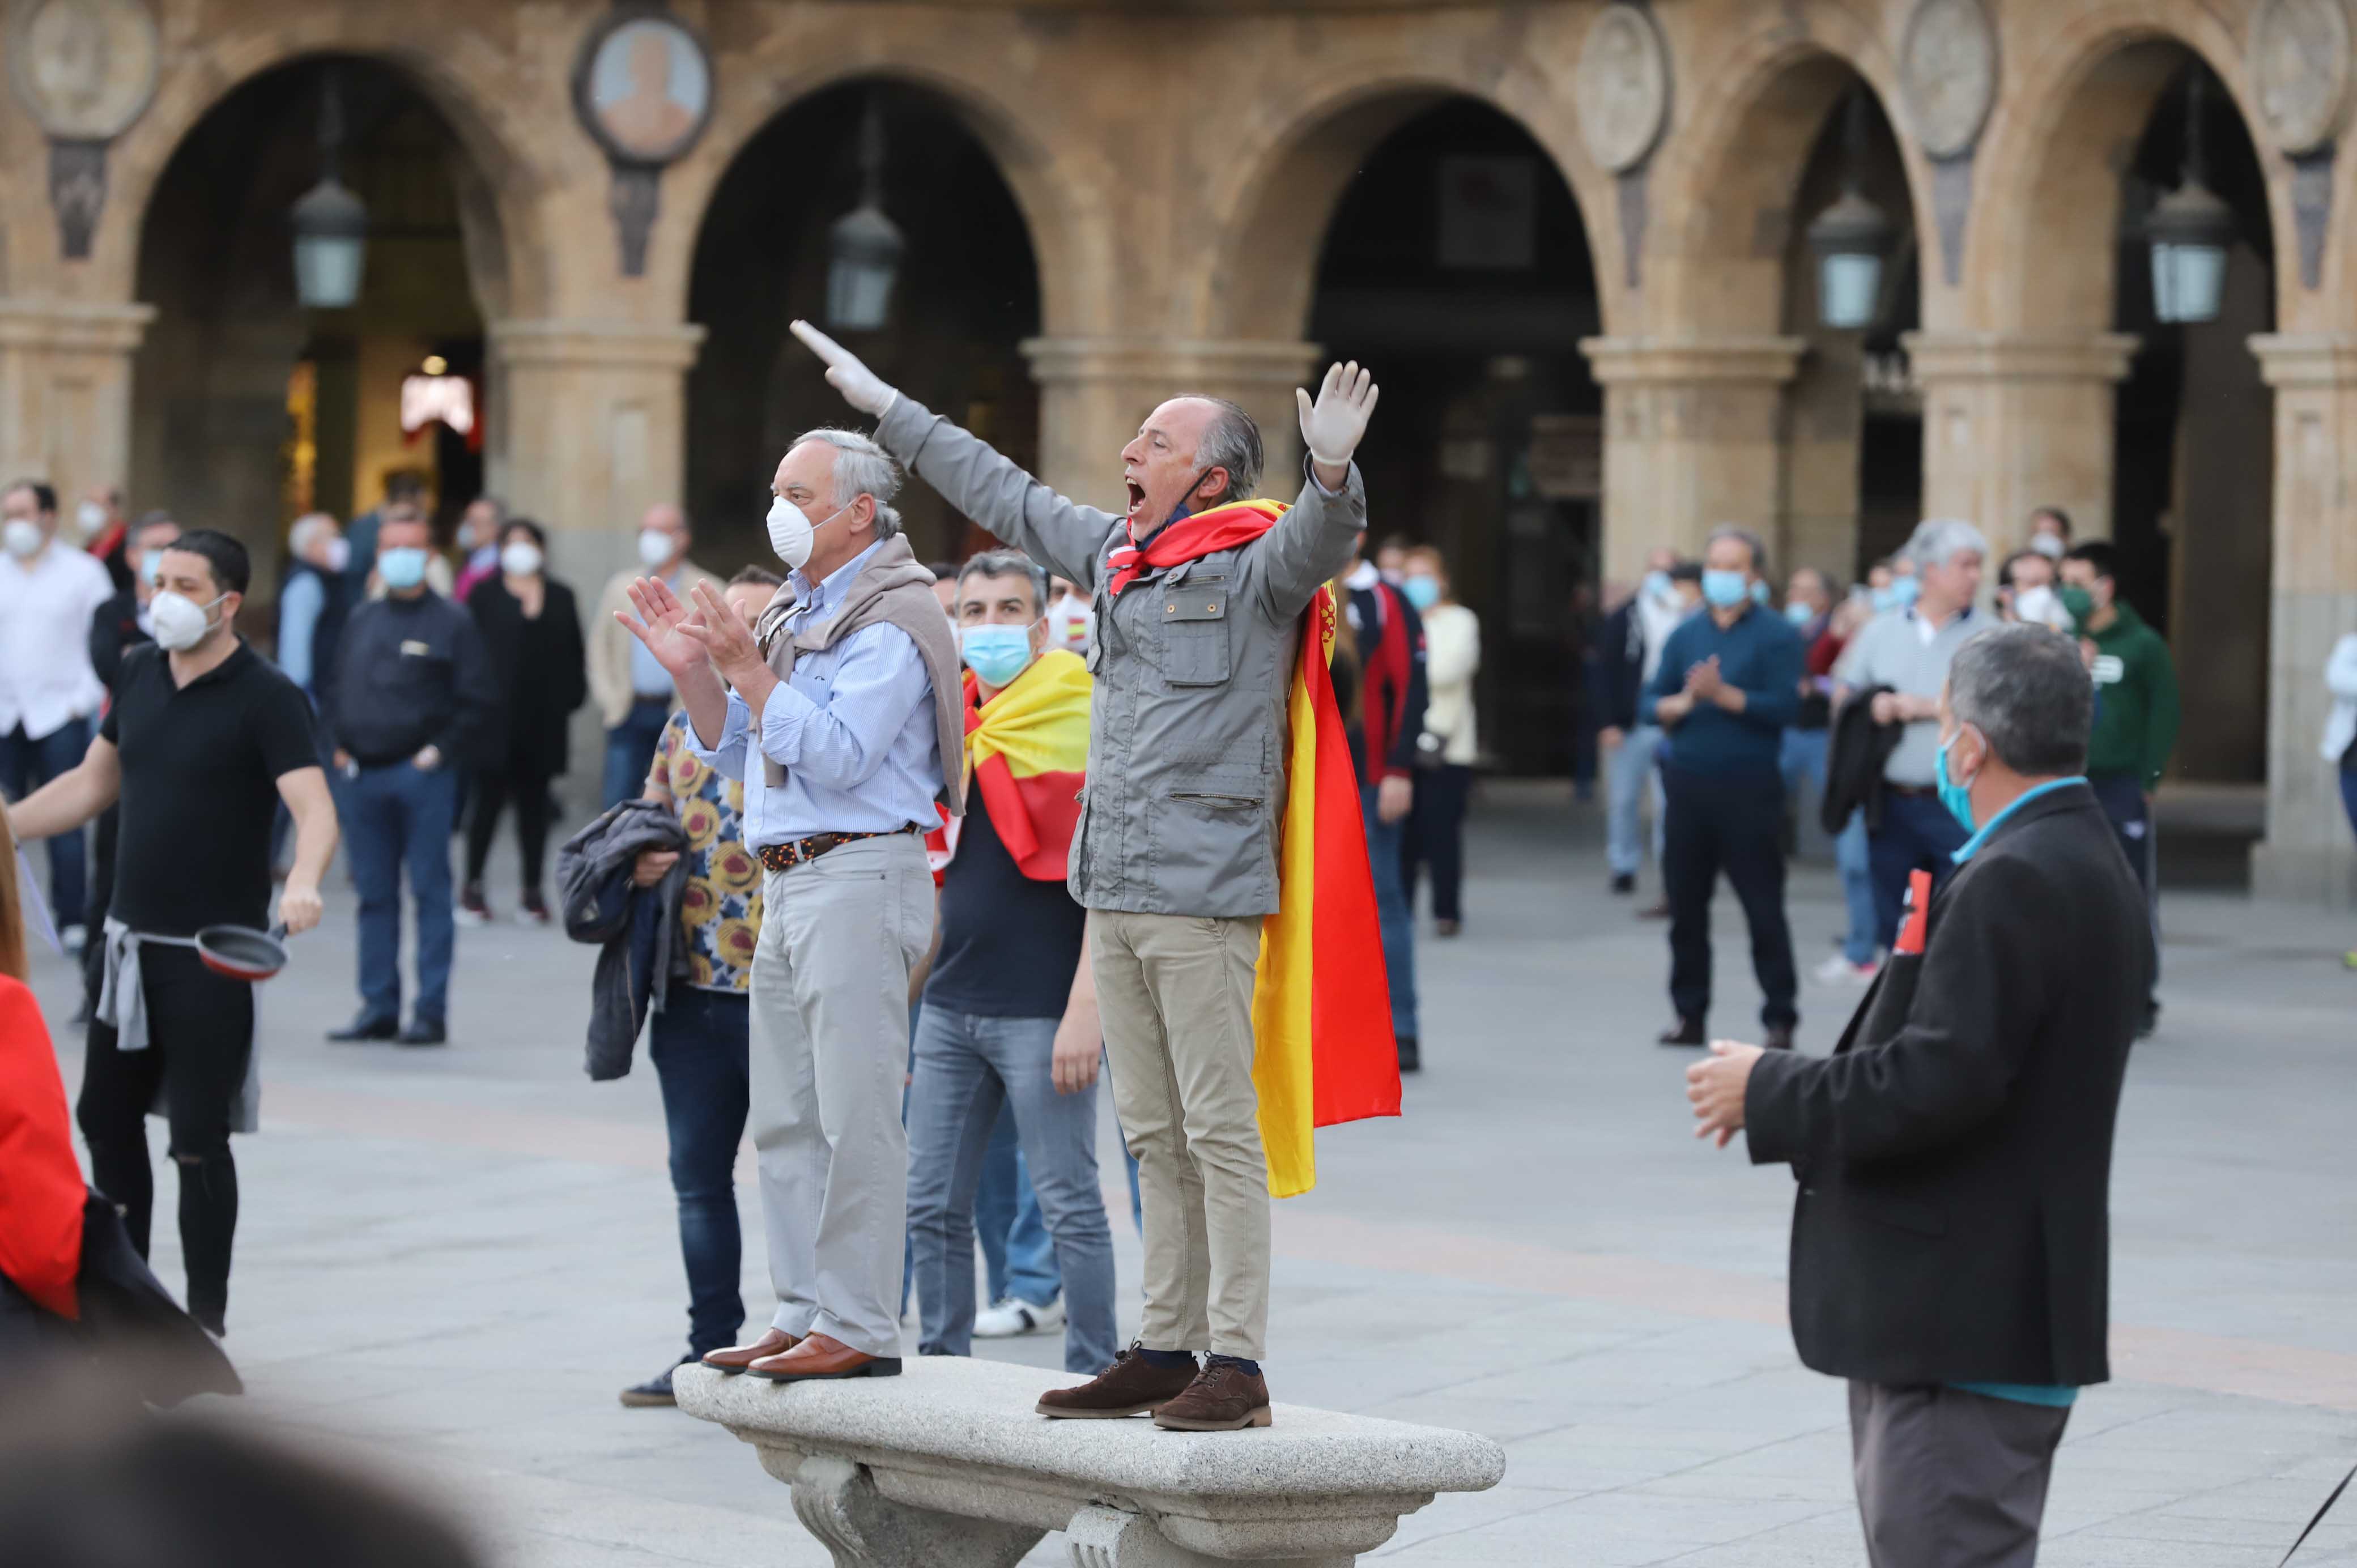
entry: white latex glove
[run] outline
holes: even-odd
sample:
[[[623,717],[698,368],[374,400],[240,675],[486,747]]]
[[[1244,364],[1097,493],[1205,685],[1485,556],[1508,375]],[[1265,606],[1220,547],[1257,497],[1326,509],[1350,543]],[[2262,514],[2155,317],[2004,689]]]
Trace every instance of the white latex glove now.
[[[896,390],[881,381],[856,357],[805,320],[792,320],[789,329],[826,365],[825,378],[854,409],[880,418],[891,406],[899,395]]]
[[[1331,365],[1314,403],[1307,390],[1297,388],[1301,429],[1306,446],[1314,462],[1335,468],[1345,468],[1364,434],[1380,393],[1370,374],[1355,362]]]

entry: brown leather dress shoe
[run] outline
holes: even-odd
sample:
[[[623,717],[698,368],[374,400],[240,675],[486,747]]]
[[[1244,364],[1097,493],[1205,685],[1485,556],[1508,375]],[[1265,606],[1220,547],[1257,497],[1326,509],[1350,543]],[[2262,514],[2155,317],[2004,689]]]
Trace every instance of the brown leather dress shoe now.
[[[704,1365],[732,1374],[743,1372],[755,1361],[781,1354],[798,1343],[796,1337],[771,1326],[751,1343],[708,1351],[701,1359]]]
[[[902,1372],[901,1359],[897,1357],[878,1357],[857,1351],[824,1334],[813,1334],[802,1339],[785,1353],[753,1362],[746,1369],[750,1374],[779,1382],[899,1376]]]
[[[1265,1378],[1247,1373],[1232,1363],[1212,1359],[1180,1395],[1159,1407],[1153,1415],[1157,1427],[1184,1431],[1231,1431],[1271,1426],[1273,1418]]]
[[[1187,1390],[1199,1375],[1191,1356],[1187,1365],[1167,1368],[1154,1366],[1139,1354],[1136,1344],[1120,1353],[1112,1367],[1086,1384],[1052,1390],[1044,1394],[1036,1406],[1039,1414],[1060,1419],[1104,1419],[1127,1417],[1151,1412]]]

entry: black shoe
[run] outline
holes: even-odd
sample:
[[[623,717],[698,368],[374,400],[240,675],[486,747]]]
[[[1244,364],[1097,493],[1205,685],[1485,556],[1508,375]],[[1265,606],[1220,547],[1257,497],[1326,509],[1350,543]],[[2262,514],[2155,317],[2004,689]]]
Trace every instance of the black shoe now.
[[[440,1046],[447,1043],[447,1031],[443,1021],[414,1019],[409,1026],[399,1033],[397,1043],[405,1047]]]
[[[1625,896],[1633,895],[1636,887],[1636,878],[1634,874],[1615,874],[1610,879],[1610,891],[1616,896]]]
[[[1643,920],[1668,919],[1672,917],[1672,910],[1669,903],[1665,897],[1653,905],[1638,911],[1637,918]]]
[[[693,1364],[697,1359],[692,1354],[642,1383],[626,1388],[619,1393],[619,1402],[623,1406],[632,1408],[669,1407],[677,1404],[673,1387],[673,1376],[677,1367]]]
[[[2156,1000],[2148,1001],[2136,1031],[2136,1038],[2147,1038],[2153,1036],[2157,1030],[2162,1005]]]
[[[389,1041],[395,1039],[399,1033],[397,1019],[371,1019],[362,1016],[342,1028],[328,1032],[326,1036],[328,1041],[339,1043]]]
[[[1420,1071],[1419,1042],[1415,1036],[1397,1036],[1395,1039],[1398,1067],[1401,1073],[1415,1073]]]
[[[1790,1051],[1793,1048],[1794,1025],[1769,1026],[1763,1044],[1764,1049]]]
[[[1666,1047],[1700,1047],[1706,1044],[1704,1020],[1698,1016],[1680,1017],[1676,1026],[1659,1036],[1658,1044]]]

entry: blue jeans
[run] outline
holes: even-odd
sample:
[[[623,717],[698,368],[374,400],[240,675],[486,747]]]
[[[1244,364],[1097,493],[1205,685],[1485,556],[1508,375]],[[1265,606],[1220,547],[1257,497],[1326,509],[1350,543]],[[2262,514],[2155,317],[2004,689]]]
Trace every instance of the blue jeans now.
[[[446,1020],[447,986],[455,940],[450,851],[457,787],[457,772],[447,765],[429,771],[404,761],[362,768],[339,790],[343,829],[359,899],[359,979],[365,1021],[398,1020],[403,994],[399,965],[402,876],[406,874],[414,908],[418,947],[414,1021],[439,1024]]]
[[[973,1249],[975,1198],[993,1129],[1004,1106],[1012,1106],[1018,1135],[1061,1274],[1067,1307],[1066,1369],[1095,1373],[1111,1365],[1117,1352],[1114,1251],[1098,1184],[1095,1090],[1060,1095],[1049,1078],[1056,1018],[995,1018],[930,1005],[922,1011],[915,1044],[915,1071],[909,1100],[909,1232],[913,1245],[920,1320],[920,1354],[970,1355],[974,1303]]]
[[[689,1291],[689,1351],[694,1357],[735,1343],[746,1316],[740,1294],[741,1237],[733,1171],[747,1123],[748,1105],[748,998],[747,993],[701,990],[675,981],[667,991],[664,1008],[651,1017],[649,1054],[659,1078],[667,1127],[670,1175],[676,1200],[681,1245]]]
[[[2357,832],[2357,765],[2344,764],[2340,774],[2341,789],[2345,810],[2351,822],[2352,832]]]
[[[0,739],[0,783],[10,800],[19,800],[80,764],[88,749],[91,726],[87,717],[74,717],[43,737],[31,738],[21,725]],[[84,836],[81,827],[50,836],[47,846],[51,875],[49,897],[54,921],[59,929],[85,924],[86,888]]]
[[[1877,914],[1878,945],[1888,950],[1896,940],[1911,872],[1921,867],[1932,871],[1935,891],[1955,869],[1953,855],[1970,836],[1957,820],[1932,794],[1910,795],[1885,789],[1882,800],[1882,827],[1869,835],[1869,865]]]
[[[1662,733],[1657,726],[1640,725],[1626,731],[1620,745],[1609,753],[1607,773],[1607,846],[1609,865],[1613,875],[1634,875],[1641,868],[1643,849],[1640,828],[1641,798],[1650,782],[1655,802],[1652,844],[1657,865],[1663,852],[1665,813],[1654,761]]]
[[[988,1144],[974,1207],[974,1227],[984,1257],[987,1295],[993,1303],[1013,1297],[1036,1307],[1048,1305],[1060,1294],[1061,1282],[1053,1249],[1024,1159],[1010,1102],[1003,1105]]]
[[[1878,905],[1870,865],[1869,845],[1863,808],[1857,808],[1835,843],[1835,859],[1847,913],[1847,927],[1842,949],[1845,959],[1854,965],[1864,965],[1875,960],[1879,927]]]
[[[670,709],[670,697],[664,696],[637,699],[622,722],[608,730],[601,794],[601,811],[642,794]]]
[[[1396,1038],[1415,1038],[1419,1033],[1415,971],[1413,916],[1407,903],[1402,872],[1402,844],[1405,822],[1381,822],[1376,807],[1378,789],[1374,785],[1362,785],[1361,790],[1365,835],[1371,863],[1389,988],[1393,1028]]]

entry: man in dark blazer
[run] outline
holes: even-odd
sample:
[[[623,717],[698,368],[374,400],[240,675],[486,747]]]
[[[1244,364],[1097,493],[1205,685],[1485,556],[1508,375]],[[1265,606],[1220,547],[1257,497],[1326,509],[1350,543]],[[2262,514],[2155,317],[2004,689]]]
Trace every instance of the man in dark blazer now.
[[[2125,1065],[2143,1009],[2155,954],[2141,891],[2083,775],[2093,694],[2071,639],[2034,624],[1995,627],[1957,650],[1941,706],[1940,794],[1971,834],[1936,897],[1921,871],[1892,955],[1830,1058],[1814,1059],[1722,1041],[1687,1074],[1701,1137],[1745,1133],[1755,1163],[1791,1163],[1799,1184],[1791,1253],[1790,1313],[1800,1359],[1813,1369],[1849,1380],[1856,1482],[1874,1568],[2028,1568],[2034,1559],[2051,1459],[2079,1388],[2106,1380],[2108,1187],[2115,1122]]]

